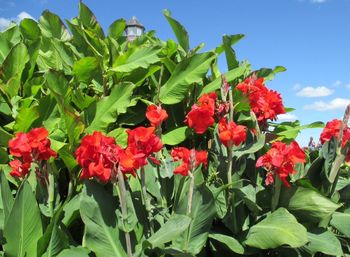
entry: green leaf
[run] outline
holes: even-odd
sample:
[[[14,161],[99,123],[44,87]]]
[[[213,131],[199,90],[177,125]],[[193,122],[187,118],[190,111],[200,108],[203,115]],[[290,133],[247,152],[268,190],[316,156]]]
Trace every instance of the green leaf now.
[[[145,248],[149,246],[153,248],[160,247],[164,245],[164,244],[176,239],[178,237],[188,228],[191,221],[191,218],[186,215],[173,214],[169,219],[164,225],[162,225],[160,229],[143,243],[143,247]]]
[[[185,96],[193,83],[200,83],[207,73],[210,67],[211,63],[215,57],[212,53],[208,52],[206,53],[196,54],[189,58],[185,59],[176,65],[175,69],[168,80],[161,88],[159,98],[162,103],[167,104],[172,104],[179,103]]]
[[[160,52],[161,48],[157,46],[153,47],[146,47],[148,48],[142,47],[135,47],[128,49],[126,53],[124,55],[120,55],[116,60],[113,65],[113,67],[109,70],[116,72],[130,72],[136,69],[141,68],[147,68],[152,64],[159,62],[160,58],[159,60],[158,53]]]
[[[246,64],[244,64],[232,70],[231,70],[224,74],[225,77],[228,82],[230,82],[244,75],[246,72],[250,67],[250,65]],[[204,94],[209,93],[216,90],[220,89],[220,88],[222,84],[222,79],[220,76],[213,81],[205,86],[202,90],[200,94],[200,96]]]
[[[297,187],[297,188],[286,190],[286,193],[281,196],[281,204],[285,207],[296,216],[300,218],[312,221],[318,222],[325,218],[330,217],[340,206],[327,198],[323,196],[319,193],[313,190],[301,187]]]
[[[223,38],[223,43],[225,51],[227,66],[228,66],[228,70],[231,70],[236,68],[239,66],[239,62],[237,61],[235,51],[232,49],[231,44],[232,40],[230,36],[224,35]]]
[[[308,242],[307,233],[306,229],[297,221],[295,217],[291,214],[284,208],[279,208],[274,212],[270,214],[263,220],[250,228],[249,233],[248,231],[247,239],[244,243],[247,245],[260,249],[273,249],[284,245],[288,245],[294,248],[303,246]]]
[[[176,242],[176,247],[181,249],[194,255],[197,255],[203,248],[206,243],[212,223],[216,213],[215,201],[212,192],[208,188],[208,187],[203,184],[194,189],[193,197],[192,210],[191,214],[192,220],[189,228]],[[175,210],[176,213],[181,214],[186,213],[187,209],[187,200],[188,202],[187,194],[184,194]]]
[[[185,52],[188,52],[189,50],[189,36],[187,31],[186,30],[178,21],[171,17],[171,14],[169,10],[164,10],[163,13],[171,27],[172,27],[173,32],[174,32],[178,42]]]
[[[101,73],[99,69],[99,65],[98,61],[96,57],[86,57],[81,59],[74,63],[73,70],[73,71],[79,82],[83,82],[87,84],[91,82],[91,80],[97,77],[97,76],[101,76]]]
[[[229,40],[229,41],[225,43],[228,43],[230,47],[231,46],[235,44],[241,40],[241,39],[245,37],[245,35],[241,34],[237,34],[235,35],[225,35]],[[215,53],[219,55],[223,52],[224,52],[225,48],[224,47],[224,43],[223,43],[214,49]]]
[[[11,43],[3,37],[0,36],[0,64],[1,66],[3,62],[6,58],[8,54],[11,50]]]
[[[316,254],[318,252],[325,253],[323,254],[334,256],[343,256],[343,253],[341,245],[339,241],[335,235],[331,232],[327,230],[319,228],[315,229],[314,229],[310,232],[308,232],[308,238],[310,242],[310,243],[303,247],[306,251],[312,254]]]
[[[63,41],[66,41],[70,39],[70,35],[64,24],[61,20],[57,15],[52,13],[47,10],[42,13],[42,15],[39,20],[39,25],[41,29],[42,35],[49,38],[53,37]]]
[[[233,156],[237,158],[237,159],[242,157],[244,155],[253,153],[257,152],[264,147],[265,143],[265,135],[260,135],[257,141],[246,145],[243,147],[236,149],[234,149],[233,154]]]
[[[38,106],[32,106],[30,107],[25,107],[20,108],[18,115],[17,114],[16,120],[14,126],[14,131],[17,132],[27,132],[30,128],[34,121],[39,118],[40,114],[39,115],[39,110]]]
[[[92,31],[100,38],[104,38],[104,34],[102,29],[95,16],[89,8],[81,1],[79,3],[79,17],[80,21],[84,27]]]
[[[332,218],[330,222],[331,225],[344,235],[349,238],[350,238],[350,221],[349,223],[350,217],[350,213],[346,213],[336,212],[332,215]]]
[[[122,147],[122,148],[126,148],[127,146],[128,135],[126,131],[128,129],[122,128],[117,128],[108,133],[108,136],[114,137],[116,139],[116,143]]]
[[[125,82],[120,84],[115,85],[110,94],[110,95],[102,99],[96,103],[91,104],[86,111],[85,116],[86,114],[85,120],[87,120],[87,124],[86,132],[89,133],[96,130],[102,131],[106,131],[108,127],[111,123],[115,122],[119,114],[125,113],[130,103],[134,87],[132,83]]]
[[[121,256],[119,257],[127,256],[120,242],[119,233],[115,211],[118,205],[116,199],[109,193],[105,191],[102,185],[92,181],[87,181],[84,186],[81,196],[80,205],[80,211],[81,217],[85,225],[85,231],[84,240],[87,248],[94,252],[97,257],[114,256]]]
[[[24,18],[20,23],[20,30],[22,34],[26,39],[36,41],[34,40],[38,40],[41,34],[41,32],[37,22],[35,21],[36,20]]]
[[[110,26],[108,30],[108,36],[113,37],[111,38],[117,39],[123,35],[125,29],[126,23],[125,19],[119,19],[115,21],[110,25]]]
[[[163,144],[170,145],[175,146],[173,145],[177,145],[186,140],[190,133],[190,129],[187,127],[180,127],[170,131],[163,135],[162,136],[161,141],[162,139]]]
[[[229,249],[233,252],[235,253],[242,254],[244,253],[244,247],[234,238],[223,234],[215,233],[210,233],[209,236],[209,238],[213,239],[222,243]]]
[[[13,206],[14,200],[8,182],[6,178],[3,170],[0,170],[0,193],[1,197],[0,202],[1,203],[0,208],[0,231],[2,231],[7,220],[8,219]]]
[[[27,181],[24,181],[18,192],[8,219],[4,228],[4,238],[7,240],[3,247],[8,256],[16,256],[20,257],[29,256],[36,256],[37,248],[37,243],[43,233],[39,207],[38,206],[30,185]]]
[[[68,249],[63,250],[62,252],[57,255],[57,257],[89,257],[90,255],[89,256],[90,251],[85,248],[81,247],[82,246],[78,246],[76,247],[72,247]]]
[[[257,76],[258,77],[264,77],[265,81],[272,80],[273,80],[274,76],[278,73],[286,71],[286,68],[282,66],[277,66],[273,69],[267,68],[262,68],[257,71],[254,71],[254,72]]]

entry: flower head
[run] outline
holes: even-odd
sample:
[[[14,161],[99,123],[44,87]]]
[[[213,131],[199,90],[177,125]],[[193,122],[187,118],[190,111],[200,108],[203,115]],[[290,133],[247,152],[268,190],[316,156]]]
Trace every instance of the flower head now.
[[[220,139],[222,142],[226,147],[230,147],[234,145],[238,146],[239,145],[246,140],[247,130],[246,126],[238,125],[233,121],[227,122],[226,118],[222,118],[219,122],[219,135]]]
[[[151,125],[152,126],[156,127],[162,124],[162,122],[166,120],[168,117],[167,111],[163,109],[159,106],[153,105],[149,105],[147,109],[146,116],[149,121],[150,121]]]
[[[171,153],[171,157],[172,155],[174,161],[178,161],[182,160],[182,163],[174,170],[174,174],[179,174],[183,176],[188,176],[188,175],[191,170],[192,169],[196,168],[201,164],[207,165],[207,155],[208,155],[207,151],[197,151],[194,149],[191,150],[187,148],[183,147],[175,147]]]
[[[274,181],[273,175],[277,175],[281,179],[285,186],[289,187],[290,185],[287,179],[290,174],[296,174],[295,165],[298,163],[305,163],[306,155],[296,142],[294,141],[289,145],[279,141],[275,141],[277,142],[272,143],[271,149],[257,160],[256,167],[264,167],[268,172],[265,181],[266,185],[272,184]]]

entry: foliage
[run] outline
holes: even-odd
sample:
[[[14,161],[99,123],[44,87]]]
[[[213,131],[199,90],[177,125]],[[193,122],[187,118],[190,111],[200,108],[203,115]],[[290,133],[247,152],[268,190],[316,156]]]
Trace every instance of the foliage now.
[[[280,99],[279,94],[261,86],[259,91],[245,93],[240,84],[251,86],[257,81],[265,83],[286,69],[280,66],[252,71],[249,62],[239,62],[232,47],[244,35],[224,35],[222,44],[211,51],[201,52],[202,44],[191,49],[188,32],[168,11],[164,11],[165,19],[173,30],[178,43],[171,39],[162,42],[152,30],[129,42],[123,34],[126,24],[122,18],[113,22],[106,35],[90,9],[81,2],[78,16],[65,23],[55,14],[45,10],[38,22],[26,18],[17,25],[13,24],[0,35],[0,256],[85,256],[304,256],[350,256],[350,186],[349,165],[343,163],[350,143],[342,141],[335,135],[320,148],[307,149],[295,161],[283,160],[290,166],[283,186],[278,175],[265,183],[266,178],[275,174],[268,167],[273,160],[264,159],[264,168],[257,168],[257,159],[274,157],[272,143],[277,140],[287,144],[293,142],[301,129],[324,126],[318,122],[303,126],[298,122],[275,123],[276,115],[286,110],[281,105],[259,121],[250,101],[262,96]],[[49,136],[52,157],[30,162],[29,175],[22,173],[23,169],[11,162],[18,157],[8,146],[9,140],[39,127],[45,127]],[[102,168],[110,171],[102,184],[98,179],[80,179],[82,170],[74,154],[85,136],[96,131],[105,135],[104,155],[91,157],[83,168],[88,169],[102,158],[111,158]],[[136,135],[136,128],[149,126],[145,113],[149,106],[163,107],[167,114],[150,131],[155,134],[146,144],[156,144],[145,158],[137,142],[132,150],[129,145],[143,135]],[[188,119],[190,111],[197,118],[204,113],[211,120],[200,134],[196,134]],[[217,60],[223,53],[227,62],[227,71],[220,73]],[[9,163],[18,170],[16,177],[11,176]],[[32,146],[32,159],[36,160],[38,146]],[[275,171],[282,168],[283,163],[274,163]],[[127,168],[126,160],[139,165]],[[109,156],[110,144],[114,147],[113,158]],[[115,169],[113,159],[121,163],[119,169]],[[297,158],[291,153],[287,158]]]

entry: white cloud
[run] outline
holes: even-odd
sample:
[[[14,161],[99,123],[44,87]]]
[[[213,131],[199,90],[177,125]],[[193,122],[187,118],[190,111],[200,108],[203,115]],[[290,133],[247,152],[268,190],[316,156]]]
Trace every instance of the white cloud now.
[[[278,121],[293,121],[297,120],[297,116],[293,114],[287,113],[285,114],[281,114],[277,116]]]
[[[308,110],[323,111],[329,111],[333,110],[342,109],[344,110],[350,103],[350,99],[340,98],[336,98],[329,102],[319,101],[314,102],[313,104],[304,106],[304,109]]]
[[[337,87],[341,85],[342,85],[342,81],[338,80],[337,79],[334,83],[333,81],[332,87]]]
[[[345,88],[350,89],[350,83],[345,86],[347,87]]]
[[[298,91],[296,95],[298,96],[305,97],[311,97],[309,98],[316,97],[322,97],[331,95],[333,92],[334,91],[324,86],[320,86],[318,87],[305,87]]]
[[[317,4],[321,4],[326,2],[328,0],[310,0],[311,3]]]
[[[23,11],[16,16],[17,17],[8,18],[0,17],[0,31],[1,31],[7,28],[11,23],[12,22],[18,23],[22,20],[26,18],[33,19],[35,19],[28,13]]]

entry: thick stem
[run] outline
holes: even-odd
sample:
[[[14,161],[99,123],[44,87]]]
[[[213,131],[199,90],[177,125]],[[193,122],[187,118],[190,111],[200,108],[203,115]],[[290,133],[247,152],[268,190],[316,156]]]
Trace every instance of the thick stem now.
[[[227,183],[230,184],[232,183],[232,160],[233,158],[232,153],[233,155],[232,151],[232,147],[227,147],[228,154],[227,171]],[[231,188],[231,186],[228,187]]]
[[[48,202],[50,214],[51,217],[53,217],[54,213],[54,189],[55,185],[54,176],[52,172],[50,171],[48,171]]]
[[[126,196],[126,189],[125,185],[124,176],[121,171],[119,167],[117,171],[118,173],[118,182],[120,197],[120,206],[122,211],[122,215],[123,217],[127,217],[128,215],[127,211]],[[132,257],[132,248],[130,236],[129,232],[125,232],[125,236],[127,251],[127,255],[128,257]]]
[[[159,104],[160,102],[159,98],[161,85],[162,81],[162,78],[164,70],[164,65],[162,65],[161,68],[158,82],[157,86],[157,90],[156,103]]]
[[[280,194],[282,182],[277,176],[275,176],[274,183],[273,193],[271,203],[271,210],[273,213],[276,209],[279,203]]]
[[[188,194],[188,200],[187,211],[187,215],[190,216],[192,211],[192,206],[193,194],[195,182],[194,177],[191,171],[189,173],[190,180],[190,184]]]
[[[153,217],[152,212],[151,199],[147,196],[149,196],[147,192],[146,186],[145,175],[144,167],[142,167],[141,170],[141,181],[142,193],[146,210],[147,211],[149,224],[150,230],[151,235],[153,235],[154,231]]]

